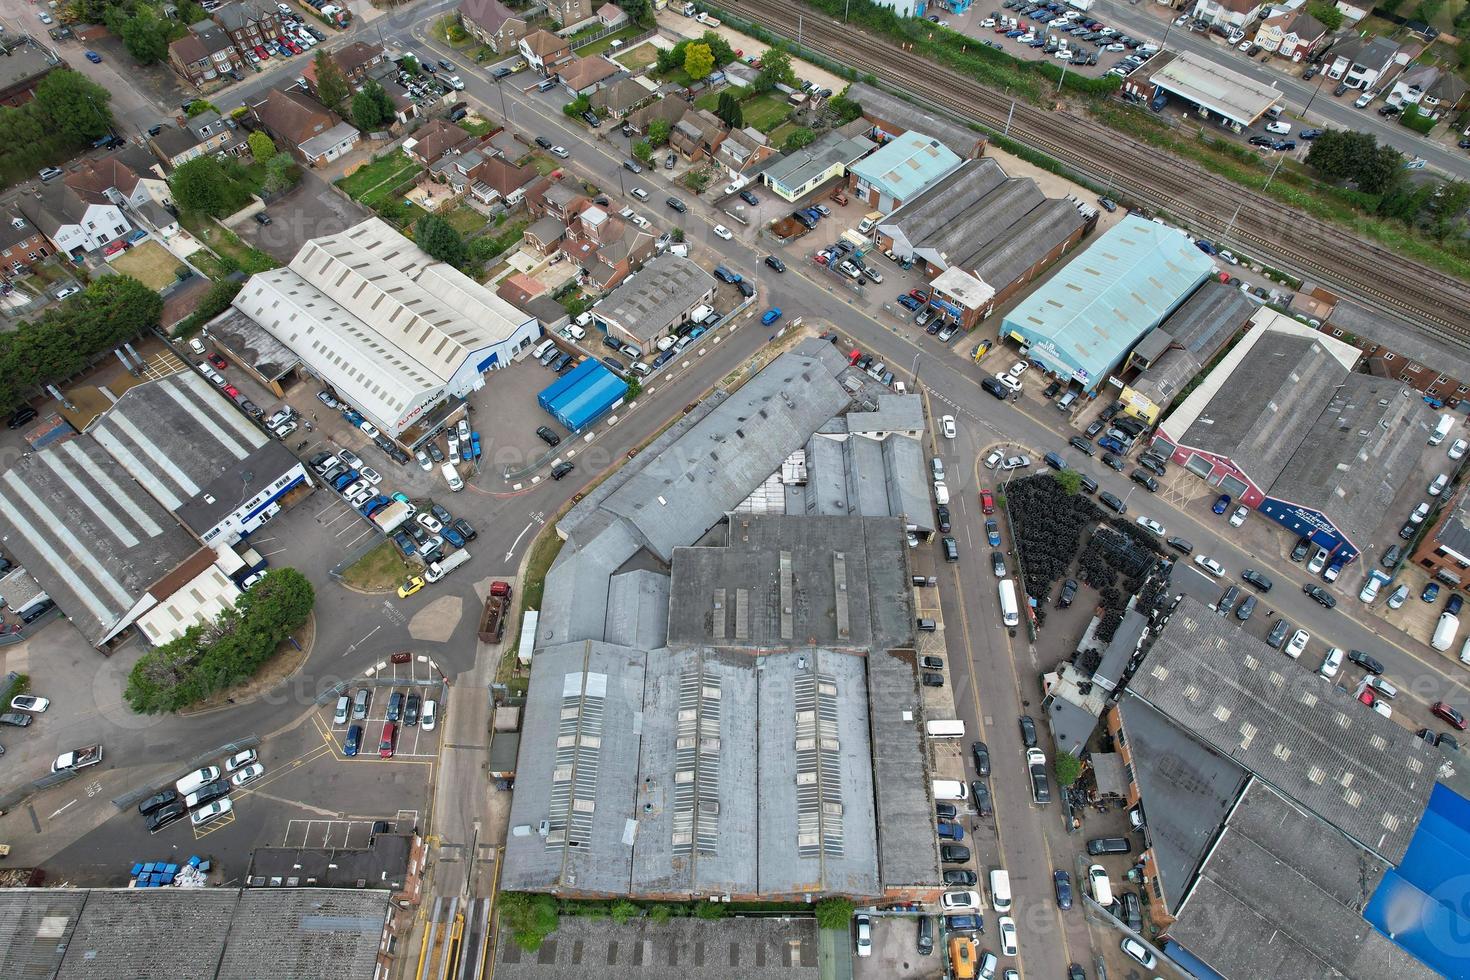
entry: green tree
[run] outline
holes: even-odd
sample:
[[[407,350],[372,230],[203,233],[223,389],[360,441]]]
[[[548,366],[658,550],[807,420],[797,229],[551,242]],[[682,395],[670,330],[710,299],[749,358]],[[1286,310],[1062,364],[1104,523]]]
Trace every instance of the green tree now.
[[[317,53],[313,63],[315,70],[317,96],[324,105],[334,109],[340,107],[347,99],[350,93],[350,88],[334,58],[330,56],[325,49]]]
[[[854,902],[844,898],[834,897],[824,899],[818,902],[815,907],[815,915],[818,926],[823,929],[831,929],[848,930],[855,908]]]
[[[1307,12],[1317,20],[1330,32],[1334,32],[1340,28],[1344,18],[1342,13],[1331,0],[1311,0],[1307,5]]]
[[[637,917],[640,911],[639,907],[632,902],[625,899],[620,899],[613,902],[610,911],[611,918],[617,925],[624,925],[631,919]]]
[[[177,167],[169,179],[173,199],[180,209],[187,212],[216,216],[225,213],[225,189],[227,180],[219,162],[212,155],[189,160]]]
[[[128,274],[101,277],[79,295],[77,304],[83,316],[95,318],[105,332],[98,336],[109,347],[159,325],[163,304],[162,296]]]
[[[656,924],[662,925],[667,923],[673,917],[673,910],[671,906],[661,903],[653,906],[649,909],[648,916],[649,920]]]
[[[516,892],[503,892],[499,897],[499,914],[503,924],[511,929],[514,943],[525,952],[535,952],[556,929],[558,923],[557,902],[552,896],[544,894],[531,894]]]
[[[591,110],[590,98],[585,95],[579,95],[570,102],[564,105],[563,110],[564,114],[572,118],[579,118],[583,113]]]
[[[1466,209],[1470,206],[1470,185],[1462,181],[1450,181],[1436,191],[1431,207],[1431,229],[1436,238],[1441,241],[1452,235],[1459,236],[1464,232],[1464,217]]]
[[[209,321],[225,311],[243,286],[243,282],[235,279],[226,278],[213,283],[193,312],[175,328],[173,336],[180,338],[190,336]]]
[[[70,70],[59,70],[48,73],[36,87],[34,99],[44,120],[49,122],[49,128],[75,143],[95,140],[111,131],[113,117],[108,104],[111,96],[108,91],[77,72]]]
[[[1055,471],[1051,473],[1052,478],[1061,486],[1064,491],[1070,495],[1077,495],[1081,489],[1081,474],[1078,470],[1069,469],[1061,471]]]
[[[1392,147],[1381,146],[1359,162],[1355,179],[1359,189],[1370,194],[1381,194],[1386,192],[1403,178],[1403,155]]]
[[[800,149],[812,143],[816,138],[816,133],[809,128],[799,127],[789,134],[782,147],[783,151],[788,152]]]
[[[789,85],[795,85],[796,78],[789,55],[783,50],[772,46],[762,57],[762,66],[757,77],[755,87],[757,91],[769,91],[778,83]]]
[[[426,214],[417,221],[414,230],[414,237],[419,247],[436,259],[457,267],[465,261],[466,255],[465,242],[458,232],[443,218],[435,214]]]
[[[395,111],[391,99],[377,80],[370,79],[352,99],[352,118],[357,128],[365,132],[379,129],[390,124],[395,117]]]
[[[277,154],[265,164],[266,173],[261,188],[262,192],[269,195],[278,194],[296,185],[301,177],[301,169],[288,154]]]
[[[218,108],[210,101],[203,99],[195,99],[190,102],[186,108],[186,116],[192,118],[206,112],[219,112]]]
[[[277,148],[269,135],[263,131],[255,131],[249,135],[247,142],[254,158],[259,164],[266,164],[278,153]]]
[[[712,921],[723,918],[728,910],[724,903],[712,901],[699,901],[695,909],[695,916],[701,920]]]
[[[660,147],[667,144],[671,130],[671,124],[665,119],[653,119],[648,126],[647,141],[651,146]]]
[[[632,152],[636,159],[646,165],[651,163],[653,156],[653,150],[647,140],[640,140],[633,145]]]
[[[138,7],[136,13],[121,23],[117,33],[129,52],[140,64],[147,65],[161,62],[167,58],[168,50],[167,28],[154,14],[150,7]]]
[[[652,9],[649,0],[618,0],[618,4],[633,22],[640,25],[651,22]]]
[[[1073,785],[1081,775],[1082,765],[1079,759],[1069,752],[1059,752],[1054,761],[1054,772],[1059,786],[1065,787]]]
[[[731,92],[726,91],[719,94],[715,115],[733,129],[743,128],[743,111],[739,102]]]
[[[403,71],[412,76],[416,76],[420,74],[421,69],[416,56],[409,54],[400,59],[399,66]]]
[[[713,70],[715,61],[708,45],[701,43],[689,44],[685,50],[683,69],[690,78],[697,81],[706,78]]]
[[[695,43],[708,47],[714,60],[714,64],[723,66],[735,60],[735,56],[733,48],[723,37],[712,30],[706,30]]]

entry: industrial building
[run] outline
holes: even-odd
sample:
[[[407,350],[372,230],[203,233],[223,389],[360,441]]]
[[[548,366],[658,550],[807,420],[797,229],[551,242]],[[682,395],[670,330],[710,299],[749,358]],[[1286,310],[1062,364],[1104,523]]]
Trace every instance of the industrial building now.
[[[1160,91],[1183,100],[1205,119],[1217,118],[1239,131],[1258,123],[1269,110],[1282,104],[1284,97],[1281,91],[1271,85],[1230,69],[1217,61],[1183,51],[1166,51],[1158,54],[1150,65],[1148,82],[1153,88],[1144,92],[1150,99]],[[1131,88],[1137,84],[1130,81],[1127,85]]]
[[[807,146],[770,159],[760,166],[759,174],[762,182],[785,201],[793,203],[829,182],[845,177],[850,167],[874,149],[874,142],[862,136],[845,136],[839,131],[832,129]]]
[[[984,158],[967,160],[879,222],[875,234],[881,248],[893,251],[898,258],[922,263],[933,290],[933,310],[969,330],[1078,242],[1095,221],[1096,210],[1069,199],[1048,199],[1030,178],[1010,178],[995,160]]]
[[[1239,289],[1217,281],[1207,281],[1178,309],[1137,344],[1129,356],[1127,366],[1140,372],[1123,386],[1119,401],[1126,412],[1152,426],[1177,395],[1250,320],[1258,306]]]
[[[650,260],[634,279],[622,283],[592,308],[593,322],[597,329],[621,341],[648,349],[657,338],[684,323],[695,308],[712,300],[717,284],[713,277],[688,258],[666,252]]]
[[[504,366],[540,336],[539,323],[457,269],[431,257],[381,219],[371,218],[340,233],[309,241],[286,268],[260,273],[249,279],[232,304],[298,355],[305,370],[322,379],[384,434],[410,449],[431,436],[463,406],[459,399],[484,385],[484,372]]]
[[[911,130],[889,140],[873,153],[850,166],[851,189],[862,203],[885,214],[894,210],[946,175],[961,163],[961,158],[936,138]]]
[[[1470,583],[1470,481],[1460,486],[1450,504],[1442,509],[1430,530],[1421,537],[1412,555],[1412,562],[1427,570],[1439,581],[1456,588],[1463,588]]]
[[[961,159],[972,159],[983,155],[986,143],[984,135],[959,123],[948,117],[937,115],[922,107],[857,80],[848,86],[846,97],[861,106],[863,118],[872,124],[872,138],[880,142],[902,135],[912,130],[936,138]]]
[[[1144,659],[1105,720],[1124,773],[1129,811],[1145,842],[1138,868],[1146,934],[1193,974],[1228,977],[1387,976],[1411,978],[1462,975],[1466,964],[1463,947],[1447,938],[1464,927],[1465,884],[1455,879],[1470,829],[1469,779],[1438,749],[1370,709],[1305,663],[1292,662],[1192,597],[1185,597],[1146,638]]]
[[[1252,328],[1173,412],[1158,426],[1155,448],[1240,503],[1256,508],[1294,533],[1305,536],[1346,563],[1356,557],[1366,536],[1376,527],[1406,480],[1416,477],[1419,454],[1438,418],[1408,387],[1395,380],[1353,372],[1360,351],[1291,318],[1262,307],[1252,318]]]
[[[580,431],[621,404],[629,389],[628,383],[600,362],[589,358],[582,361],[571,371],[561,376],[538,394],[538,404],[571,432]]]
[[[1077,382],[1085,392],[1091,392],[1118,367],[1135,344],[1163,321],[1215,270],[1212,262],[1183,231],[1128,214],[1004,316],[999,334],[1017,341],[1028,358],[1059,378]]]
[[[806,447],[817,439],[870,442],[882,460],[885,440],[910,440],[916,452],[903,458],[924,487],[924,466],[909,402],[880,404],[831,344],[812,339],[781,355],[737,390],[707,398],[573,506],[556,528],[567,541],[548,573],[538,622],[501,886],[569,895],[740,899],[937,894],[938,860],[933,837],[911,832],[933,816],[925,773],[922,701],[916,686],[912,603],[903,519],[836,508],[809,514],[800,493],[766,510],[751,507],[775,474],[799,476]]]

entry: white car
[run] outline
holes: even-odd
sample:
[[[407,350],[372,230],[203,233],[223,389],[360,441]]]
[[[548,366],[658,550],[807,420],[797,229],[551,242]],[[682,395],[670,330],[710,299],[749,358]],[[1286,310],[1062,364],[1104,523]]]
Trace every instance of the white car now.
[[[1459,460],[1465,455],[1467,448],[1470,448],[1470,444],[1463,439],[1456,439],[1451,445],[1448,450],[1448,455],[1450,459]]]
[[[365,480],[356,480],[341,491],[342,498],[350,500],[370,487]]]
[[[1320,573],[1325,566],[1329,556],[1326,549],[1319,547],[1308,563],[1307,569],[1309,573],[1315,575]]]
[[[54,22],[52,17],[45,11],[38,12],[38,17],[43,24],[48,25],[52,24]]]
[[[28,695],[17,695],[10,701],[10,706],[13,710],[40,713],[45,712],[49,706],[49,699],[43,697]]]
[[[435,729],[437,725],[437,701],[433,699],[426,699],[423,704],[420,716],[420,727],[426,731],[431,731]]]
[[[1294,633],[1284,649],[1285,654],[1294,659],[1298,659],[1304,651],[1310,638],[1310,634],[1306,630],[1298,629]]]
[[[418,450],[415,455],[418,464],[425,472],[431,472],[433,468],[432,461],[426,452],[422,450]]]
[[[996,448],[986,458],[984,462],[985,468],[993,470],[1001,462],[1004,457],[1003,450]]]
[[[1248,512],[1248,508],[1243,505],[1237,507],[1229,519],[1230,526],[1235,527],[1240,527],[1245,522]]]
[[[197,338],[190,338],[188,342],[188,346],[193,353],[201,356],[206,353],[206,349],[203,343]]]
[[[197,827],[227,813],[232,810],[232,801],[226,797],[211,802],[206,805],[195,810],[190,815],[191,823]]]
[[[550,152],[555,156],[559,158],[566,159],[569,157],[569,152],[562,146],[556,145],[551,148]]]
[[[1439,474],[1435,478],[1429,485],[1427,491],[1430,496],[1439,496],[1447,486],[1449,478],[1444,474]]]
[[[1003,955],[1014,957],[1018,952],[1016,924],[1011,916],[1002,916],[998,918],[999,939]]]
[[[725,240],[730,240],[734,237],[729,229],[722,225],[716,225],[713,230],[715,235]]]
[[[969,890],[945,892],[941,897],[941,907],[946,912],[973,910],[981,908],[981,899],[978,892]]]
[[[358,424],[359,429],[371,439],[376,439],[381,433],[370,423],[365,420]]]
[[[438,534],[442,529],[442,524],[429,513],[425,512],[416,515],[417,522],[427,531],[432,534]]]
[[[872,951],[871,927],[870,917],[862,913],[854,917],[856,928],[856,945],[857,955],[861,957],[870,956]]]
[[[298,426],[297,422],[293,420],[287,420],[272,430],[276,437],[284,441],[297,430]]]
[[[333,725],[343,725],[347,724],[351,705],[351,699],[348,695],[343,695],[338,698],[334,712]]]
[[[1290,135],[1292,128],[1290,124],[1284,121],[1273,121],[1265,125],[1266,131],[1272,134],[1279,135]]]
[[[1019,379],[1009,374],[996,374],[996,379],[1002,386],[1013,392],[1018,392],[1022,390],[1022,384]]]
[[[226,760],[226,772],[233,773],[248,765],[257,761],[257,752],[253,749],[246,749],[232,756]]]
[[[451,431],[446,438],[449,461],[454,464],[460,463],[460,451],[459,440],[456,433]]]
[[[1007,373],[1010,377],[1019,379],[1024,374],[1028,367],[1028,362],[1023,360],[1015,363],[1008,369]]]
[[[361,507],[377,496],[376,490],[369,486],[352,495],[349,499],[350,504],[357,509]]]
[[[955,417],[948,415],[941,417],[941,429],[944,437],[948,439],[954,439],[956,436],[956,426]]]
[[[1027,468],[1031,466],[1033,462],[1031,458],[1024,454],[1019,454],[1005,459],[1001,466],[1002,469],[1008,471]]]
[[[1164,536],[1166,532],[1164,526],[1148,517],[1141,516],[1137,518],[1137,524],[1160,536]]]
[[[225,379],[219,374],[206,362],[200,362],[197,366],[202,374],[218,387],[223,387],[226,383]]]
[[[367,482],[370,486],[375,487],[382,483],[383,477],[375,470],[370,467],[364,467],[359,470],[360,477]]]
[[[1332,647],[1328,651],[1321,666],[1319,667],[1318,672],[1321,676],[1330,680],[1336,676],[1342,664],[1344,657],[1342,648]]]
[[[337,455],[344,464],[351,468],[358,469],[360,472],[364,465],[361,458],[349,450],[338,450]]]
[[[1209,574],[1215,577],[1224,577],[1225,571],[1222,565],[1213,559],[1203,554],[1197,556],[1193,559],[1195,564]]]
[[[1242,51],[1242,52],[1248,50],[1252,43],[1250,40],[1242,40],[1237,46],[1237,50]]]
[[[1103,47],[1103,50],[1109,52],[1119,52],[1125,50],[1125,45],[1118,42],[1114,42],[1108,44]]]
[[[195,792],[202,786],[219,778],[220,774],[219,767],[209,766],[195,771],[176,781],[175,788],[180,795],[187,796]]]
[[[1142,943],[1130,937],[1125,937],[1120,943],[1120,949],[1127,955],[1148,969],[1153,969],[1157,964],[1157,957]]]
[[[1379,699],[1374,701],[1372,708],[1375,712],[1386,718],[1392,718],[1392,711],[1390,706],[1385,700]]]
[[[233,775],[230,780],[233,785],[237,787],[243,786],[247,783],[263,775],[265,771],[263,765],[257,763],[253,763],[242,768]]]

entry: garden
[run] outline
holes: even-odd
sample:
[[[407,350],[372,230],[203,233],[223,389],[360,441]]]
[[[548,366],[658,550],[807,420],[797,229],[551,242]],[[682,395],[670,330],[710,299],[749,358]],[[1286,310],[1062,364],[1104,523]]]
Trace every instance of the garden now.
[[[369,207],[374,207],[391,197],[405,183],[417,175],[420,169],[416,163],[400,152],[395,151],[375,159],[335,182],[350,197]]]

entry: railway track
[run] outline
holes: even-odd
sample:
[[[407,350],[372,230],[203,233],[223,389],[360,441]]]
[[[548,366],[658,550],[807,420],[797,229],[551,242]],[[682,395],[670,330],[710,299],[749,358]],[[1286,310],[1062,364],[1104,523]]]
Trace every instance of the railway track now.
[[[1470,284],[1401,256],[1381,244],[1352,234],[1349,230],[1294,211],[1276,201],[1074,113],[1039,109],[989,89],[967,76],[904,50],[895,44],[843,26],[810,7],[801,9],[801,44],[879,79],[947,112],[1001,130],[1010,116],[1009,136],[1099,180],[1109,180],[1129,196],[1176,215],[1199,231],[1229,232],[1232,243],[1376,307],[1409,319],[1420,332],[1454,346],[1470,350]],[[721,0],[721,6],[793,41],[798,37],[797,9],[789,0]]]

